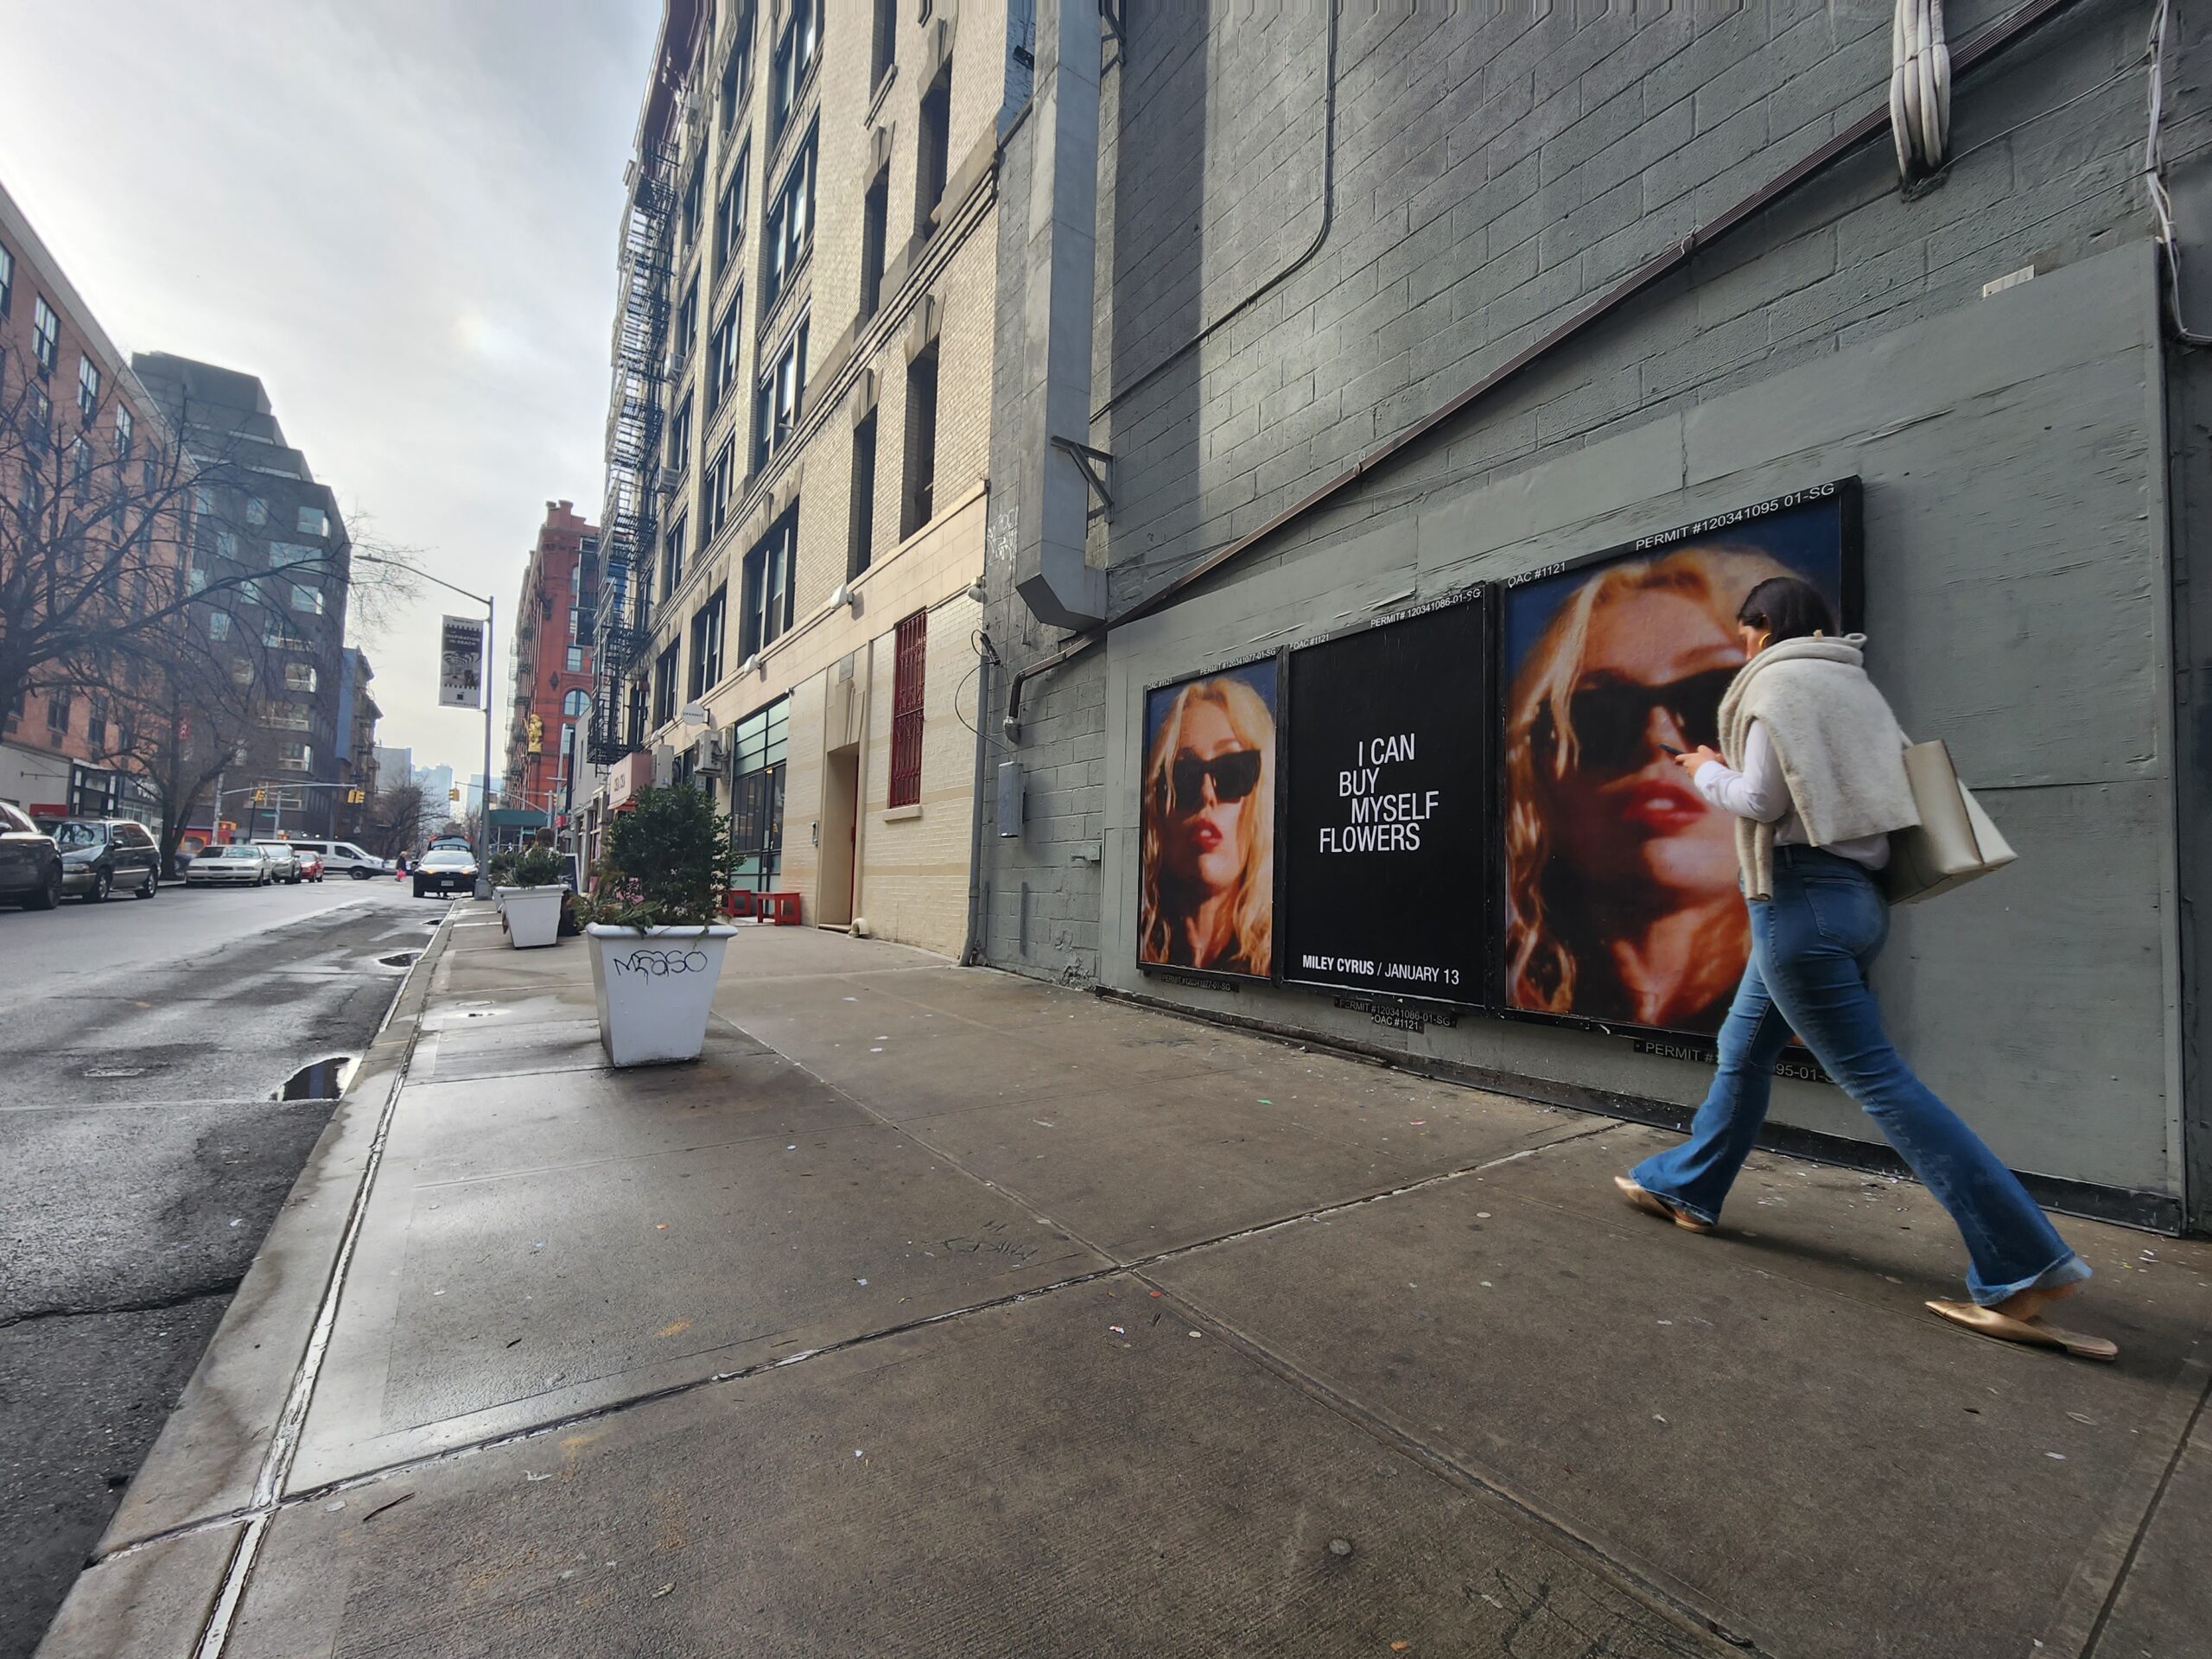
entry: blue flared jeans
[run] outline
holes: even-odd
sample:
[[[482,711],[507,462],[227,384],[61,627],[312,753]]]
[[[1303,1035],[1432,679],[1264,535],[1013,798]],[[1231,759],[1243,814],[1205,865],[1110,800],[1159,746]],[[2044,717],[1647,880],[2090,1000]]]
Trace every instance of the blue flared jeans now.
[[[1969,1255],[1968,1289],[1976,1303],[1990,1306],[2024,1288],[2053,1287],[2091,1275],[2012,1172],[1910,1069],[1887,1037],[1866,975],[1889,933],[1888,906],[1865,868],[1815,848],[1776,848],[1772,899],[1749,902],[1751,954],[1719,1036],[1717,1073],[1686,1141],[1643,1161],[1631,1173],[1637,1184],[1713,1223],[1752,1146],[1768,1109],[1773,1070],[1794,1030],[1833,1078],[1862,1107],[1959,1227]]]

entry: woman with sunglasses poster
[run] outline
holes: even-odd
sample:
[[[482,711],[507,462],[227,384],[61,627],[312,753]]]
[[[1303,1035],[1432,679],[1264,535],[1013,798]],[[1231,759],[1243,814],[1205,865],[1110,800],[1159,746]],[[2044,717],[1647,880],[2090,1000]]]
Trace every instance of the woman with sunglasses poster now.
[[[1749,941],[1730,817],[1700,798],[1669,753],[1717,742],[1719,703],[1745,658],[1735,627],[1736,606],[1759,581],[1794,572],[1758,547],[1691,546],[1554,580],[1571,584],[1513,667],[1505,731],[1506,963],[1508,1002],[1514,1007],[1700,1034],[1717,1033],[1747,958]],[[1550,594],[1534,588],[1512,595],[1514,605],[1541,604]]]
[[[1273,966],[1274,813],[1275,764],[1274,666],[1273,661],[1152,692],[1147,700],[1148,744],[1142,804],[1139,959],[1144,964],[1265,977]]]

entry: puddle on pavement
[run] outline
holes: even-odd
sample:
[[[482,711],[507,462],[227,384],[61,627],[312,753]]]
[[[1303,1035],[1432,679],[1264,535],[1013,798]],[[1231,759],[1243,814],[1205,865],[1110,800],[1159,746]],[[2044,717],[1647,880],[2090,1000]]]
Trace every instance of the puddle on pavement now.
[[[353,1057],[340,1055],[313,1063],[296,1071],[273,1097],[286,1102],[308,1101],[334,1101],[340,1098],[357,1062]]]

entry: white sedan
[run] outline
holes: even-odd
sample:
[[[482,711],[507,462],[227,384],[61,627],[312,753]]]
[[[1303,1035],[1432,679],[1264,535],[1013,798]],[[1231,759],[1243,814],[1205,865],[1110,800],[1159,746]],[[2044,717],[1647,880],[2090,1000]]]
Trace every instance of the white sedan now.
[[[194,858],[186,869],[187,886],[264,886],[271,879],[268,858],[258,846],[245,843],[207,848]]]

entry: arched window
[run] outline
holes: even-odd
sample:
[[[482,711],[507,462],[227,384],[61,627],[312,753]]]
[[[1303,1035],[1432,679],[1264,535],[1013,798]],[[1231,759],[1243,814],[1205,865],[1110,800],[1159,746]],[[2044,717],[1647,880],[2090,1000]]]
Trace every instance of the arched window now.
[[[588,703],[588,695],[580,688],[568,691],[563,700],[563,715],[570,718],[581,716],[586,712]]]

